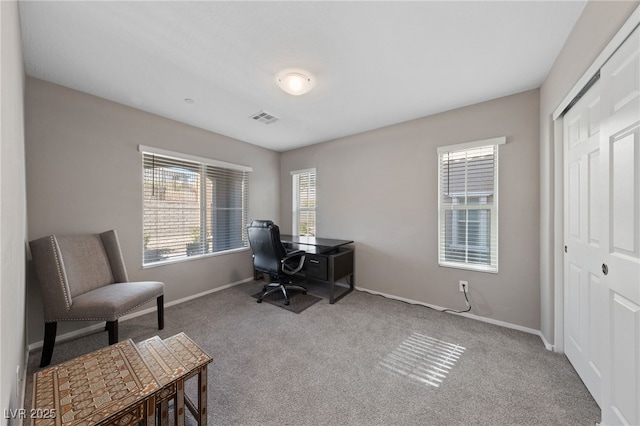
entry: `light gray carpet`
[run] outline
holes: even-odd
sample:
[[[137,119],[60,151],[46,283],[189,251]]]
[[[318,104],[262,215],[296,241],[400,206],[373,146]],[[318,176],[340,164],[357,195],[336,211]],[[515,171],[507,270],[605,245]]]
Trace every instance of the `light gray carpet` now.
[[[131,338],[137,342],[157,334],[163,339],[183,330],[215,359],[209,367],[209,425],[402,425],[501,424],[592,425],[600,420],[600,410],[565,357],[545,350],[540,337],[355,291],[331,306],[325,298],[298,315],[267,303],[258,304],[251,296],[262,287],[262,283],[250,282],[166,309],[165,330],[157,331],[155,313],[120,323],[120,340]],[[107,343],[106,331],[56,345],[52,363],[58,363],[102,347]],[[29,358],[29,378],[39,363],[40,351],[34,351]],[[30,404],[31,383],[29,379],[25,404]],[[186,392],[194,394],[194,383],[190,383]]]

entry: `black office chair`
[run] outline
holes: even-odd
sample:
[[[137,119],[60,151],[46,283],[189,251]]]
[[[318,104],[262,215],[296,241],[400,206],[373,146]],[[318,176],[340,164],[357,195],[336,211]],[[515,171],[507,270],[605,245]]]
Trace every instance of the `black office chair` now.
[[[286,306],[290,303],[287,290],[294,288],[301,289],[304,295],[308,291],[305,287],[292,284],[291,276],[300,271],[304,264],[305,252],[301,250],[287,252],[282,243],[280,237],[279,227],[269,220],[255,220],[247,226],[249,243],[253,253],[253,261],[254,269],[270,276],[272,281],[263,287],[263,292],[257,300],[260,304],[265,296],[280,289],[284,296]],[[297,258],[297,266],[294,266]]]

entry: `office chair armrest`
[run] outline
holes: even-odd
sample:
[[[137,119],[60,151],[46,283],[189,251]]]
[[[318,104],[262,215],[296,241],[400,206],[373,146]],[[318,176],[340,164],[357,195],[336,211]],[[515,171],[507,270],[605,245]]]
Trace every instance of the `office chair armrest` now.
[[[292,275],[298,272],[303,268],[304,264],[305,256],[306,252],[301,250],[296,250],[289,253],[281,260],[282,264],[282,270],[289,275]],[[285,262],[299,256],[300,258],[298,265],[295,269],[289,269],[289,265]]]
[[[288,260],[299,255],[303,255],[307,253],[306,252],[302,250],[293,250],[287,252],[285,258],[284,256],[283,260]]]

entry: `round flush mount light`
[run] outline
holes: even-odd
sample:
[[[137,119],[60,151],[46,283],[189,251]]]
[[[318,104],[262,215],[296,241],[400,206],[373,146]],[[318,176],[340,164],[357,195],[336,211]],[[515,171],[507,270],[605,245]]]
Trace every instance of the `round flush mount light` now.
[[[194,104],[195,102],[195,100],[191,98],[185,98],[184,101],[188,104]]]
[[[286,69],[277,74],[276,82],[281,89],[287,93],[296,96],[308,93],[313,87],[315,83],[315,78],[307,71],[296,69]]]

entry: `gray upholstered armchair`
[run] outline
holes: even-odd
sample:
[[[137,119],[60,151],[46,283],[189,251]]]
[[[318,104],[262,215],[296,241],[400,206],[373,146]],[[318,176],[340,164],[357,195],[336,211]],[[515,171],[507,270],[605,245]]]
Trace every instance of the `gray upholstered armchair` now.
[[[105,321],[110,344],[118,343],[118,318],[153,299],[157,299],[158,329],[164,329],[163,297],[164,287],[163,282],[129,282],[116,232],[112,230],[99,234],[60,237],[53,235],[41,238],[30,242],[32,257],[42,294],[44,311],[45,329],[44,344],[40,368],[50,364],[55,342],[58,321]]]

